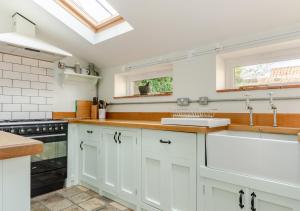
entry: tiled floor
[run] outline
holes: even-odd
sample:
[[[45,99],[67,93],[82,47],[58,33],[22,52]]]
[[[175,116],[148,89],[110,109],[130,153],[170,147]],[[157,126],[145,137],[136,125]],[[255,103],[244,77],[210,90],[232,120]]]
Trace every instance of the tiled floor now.
[[[60,190],[43,195],[31,199],[31,211],[97,211],[99,210],[104,211],[131,211],[131,210],[109,199],[99,195],[97,193],[82,186],[76,186],[69,188]]]

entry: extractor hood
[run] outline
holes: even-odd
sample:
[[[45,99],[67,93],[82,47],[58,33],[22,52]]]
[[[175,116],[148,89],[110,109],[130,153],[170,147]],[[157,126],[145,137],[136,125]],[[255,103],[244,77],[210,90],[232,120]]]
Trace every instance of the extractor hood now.
[[[13,32],[7,33],[0,33],[0,52],[16,55],[53,62],[62,59],[62,58],[72,56],[72,54],[36,38],[35,35],[36,25],[32,22],[23,16],[16,12],[13,16]]]

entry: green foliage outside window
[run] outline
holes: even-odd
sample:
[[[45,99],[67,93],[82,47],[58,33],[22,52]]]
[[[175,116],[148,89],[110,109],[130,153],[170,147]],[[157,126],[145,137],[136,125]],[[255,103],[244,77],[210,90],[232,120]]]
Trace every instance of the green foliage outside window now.
[[[146,85],[149,81],[149,84],[151,89],[151,93],[161,93],[172,92],[173,90],[173,78],[171,77],[162,77],[158,78],[150,79],[138,81],[135,82],[135,86],[142,86]]]

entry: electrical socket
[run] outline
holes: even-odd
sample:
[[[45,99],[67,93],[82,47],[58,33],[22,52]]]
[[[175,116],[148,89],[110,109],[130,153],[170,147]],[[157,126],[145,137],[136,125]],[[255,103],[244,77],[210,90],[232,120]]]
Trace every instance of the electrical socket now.
[[[200,97],[199,100],[199,104],[202,105],[208,105],[208,97]]]
[[[188,98],[177,98],[177,105],[180,106],[188,106],[190,103],[190,99]]]

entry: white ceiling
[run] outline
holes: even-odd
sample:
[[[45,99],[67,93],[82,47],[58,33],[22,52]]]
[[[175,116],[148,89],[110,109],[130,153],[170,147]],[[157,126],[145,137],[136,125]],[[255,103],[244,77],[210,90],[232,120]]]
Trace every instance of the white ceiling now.
[[[299,11],[300,5],[300,0],[183,0],[108,0],[119,13],[134,27],[133,31],[93,46],[87,41],[60,22],[38,6],[31,0],[0,0],[0,32],[5,32],[10,29],[10,15],[17,11],[33,21],[38,25],[38,36],[43,39],[82,58],[92,62],[101,67],[120,65],[135,61],[168,53],[173,51],[184,50],[200,47],[207,44],[240,37],[290,26],[300,23],[300,15]]]

